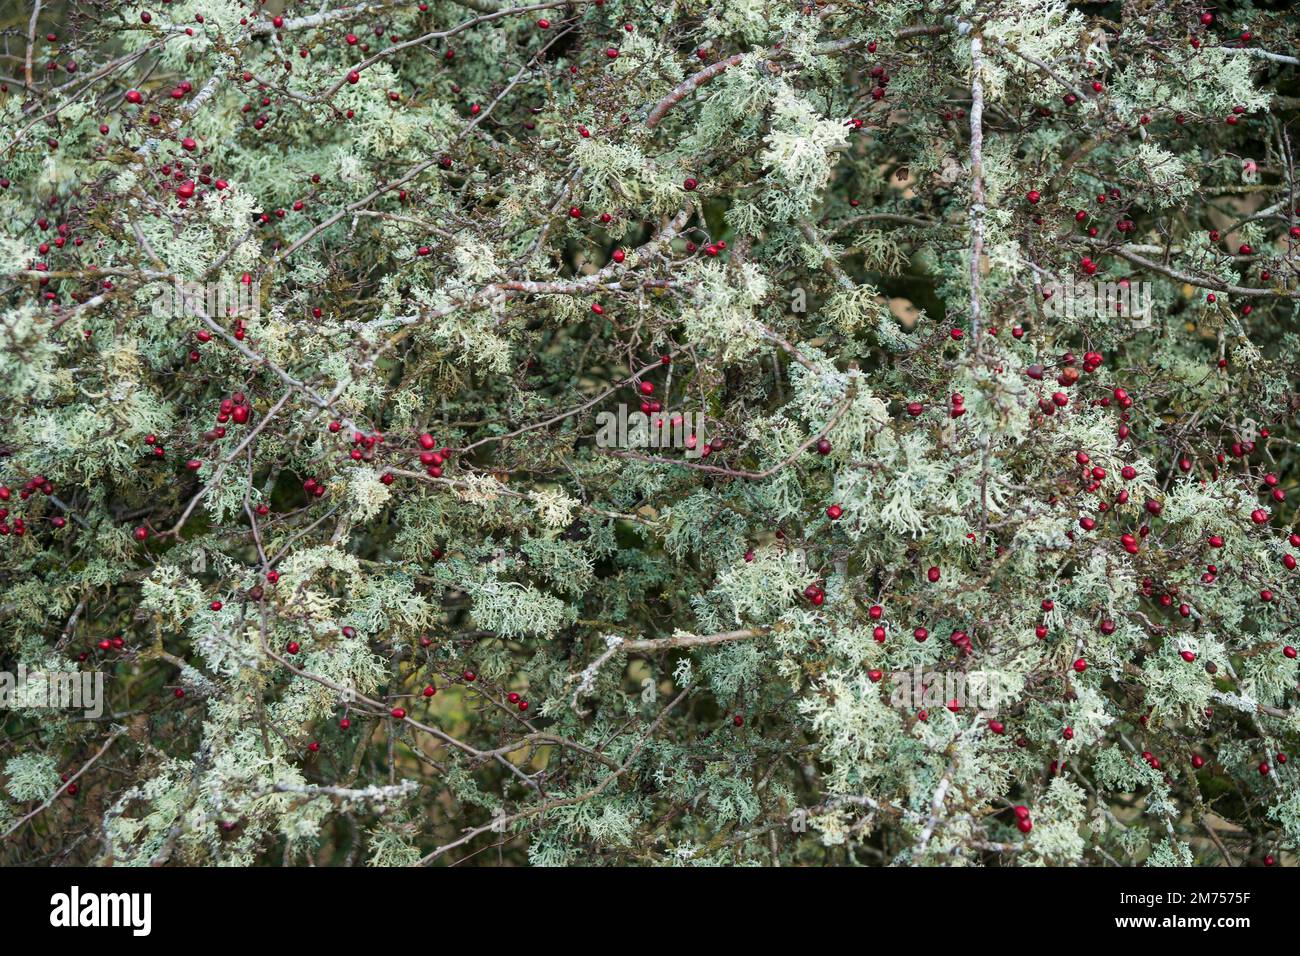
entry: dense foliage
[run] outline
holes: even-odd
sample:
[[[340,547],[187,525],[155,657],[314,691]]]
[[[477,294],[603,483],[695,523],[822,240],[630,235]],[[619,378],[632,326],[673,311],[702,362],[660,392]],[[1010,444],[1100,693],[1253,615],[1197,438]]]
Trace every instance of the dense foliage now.
[[[1297,674],[1296,394],[1300,210],[1295,164],[1297,18],[1286,5],[1168,2],[660,0],[317,2],[8,0],[0,85],[0,668],[45,688],[75,672],[103,675],[102,713],[13,697],[0,717],[0,859],[10,863],[1063,864],[1290,864],[1300,842]]]

